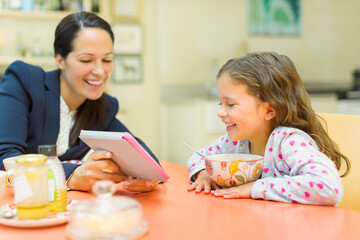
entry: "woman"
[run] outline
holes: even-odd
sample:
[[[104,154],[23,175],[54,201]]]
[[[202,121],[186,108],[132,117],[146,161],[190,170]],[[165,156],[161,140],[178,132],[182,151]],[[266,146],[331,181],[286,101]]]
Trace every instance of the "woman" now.
[[[47,144],[57,144],[59,159],[63,161],[83,158],[90,149],[78,137],[81,129],[85,129],[109,131],[129,131],[116,117],[118,110],[118,103],[116,99],[104,93],[105,85],[109,80],[113,70],[113,50],[114,36],[109,24],[94,13],[84,12],[67,15],[58,25],[55,32],[55,39],[54,43],[55,59],[59,69],[49,72],[45,72],[39,67],[33,66],[20,61],[13,62],[7,69],[0,83],[0,167],[4,170],[3,159],[21,154],[36,153],[38,145]],[[83,164],[75,164],[67,162],[63,162],[69,188],[79,190],[90,190],[92,185],[96,180],[107,179],[118,183],[128,179],[111,159],[112,153],[104,151],[95,151],[86,158]],[[149,191],[158,184],[153,181],[128,180],[123,186],[128,190],[139,191]],[[144,148],[156,159],[152,153],[141,140],[137,139]]]

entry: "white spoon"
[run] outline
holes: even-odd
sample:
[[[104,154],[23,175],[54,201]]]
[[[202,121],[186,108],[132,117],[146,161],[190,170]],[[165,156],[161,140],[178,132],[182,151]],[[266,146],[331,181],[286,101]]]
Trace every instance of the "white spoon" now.
[[[15,217],[16,215],[16,209],[13,209],[13,210],[2,213],[0,213],[0,218],[10,219]]]
[[[202,153],[200,152],[192,146],[185,141],[183,141],[184,145],[185,145],[189,148],[194,151],[201,156],[205,158],[207,157]]]

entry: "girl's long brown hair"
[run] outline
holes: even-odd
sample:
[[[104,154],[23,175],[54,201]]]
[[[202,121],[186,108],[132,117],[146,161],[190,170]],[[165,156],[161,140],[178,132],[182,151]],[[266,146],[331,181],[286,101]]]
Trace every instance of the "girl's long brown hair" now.
[[[229,60],[220,70],[217,76],[218,79],[225,72],[229,74],[236,81],[247,85],[249,93],[264,102],[268,102],[274,110],[276,115],[272,123],[274,128],[278,126],[283,126],[294,127],[304,131],[313,138],[322,152],[334,162],[339,171],[343,160],[346,165],[345,172],[340,176],[343,177],[349,173],[351,164],[348,158],[340,152],[338,146],[329,136],[319,120],[320,117],[312,109],[309,96],[297,71],[294,64],[289,57],[270,52],[260,52],[258,53],[252,53],[240,58],[234,58]]]

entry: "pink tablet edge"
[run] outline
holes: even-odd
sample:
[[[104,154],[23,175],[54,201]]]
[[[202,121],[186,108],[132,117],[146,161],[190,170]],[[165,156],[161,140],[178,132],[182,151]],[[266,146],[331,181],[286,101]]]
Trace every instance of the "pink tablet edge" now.
[[[132,145],[140,154],[152,167],[166,179],[169,179],[169,177],[164,171],[157,163],[156,161],[151,158],[151,157],[136,140],[130,133],[124,131],[123,138],[124,139]]]

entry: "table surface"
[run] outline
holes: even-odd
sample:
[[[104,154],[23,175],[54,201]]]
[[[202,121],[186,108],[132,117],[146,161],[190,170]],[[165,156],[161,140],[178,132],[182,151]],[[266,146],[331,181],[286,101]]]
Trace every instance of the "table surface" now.
[[[302,205],[247,199],[223,199],[202,193],[198,194],[186,190],[189,184],[187,177],[188,173],[186,167],[172,163],[162,161],[161,164],[170,177],[167,183],[159,185],[153,192],[145,193],[131,193],[121,190],[121,185],[117,185],[118,189],[115,195],[132,197],[139,201],[143,208],[144,219],[148,222],[149,228],[148,232],[138,238],[142,240],[181,239],[241,239],[290,239],[294,240],[299,239],[322,239],[326,240],[337,239],[359,239],[360,212],[334,207]],[[0,225],[0,239],[25,239],[29,238],[39,240],[44,239],[49,240],[68,239],[65,228],[66,224],[51,227],[32,229],[17,228]],[[94,194],[75,191],[69,191],[69,199],[84,200],[95,198]],[[13,202],[13,188],[7,188],[4,197],[0,199],[0,205]]]

